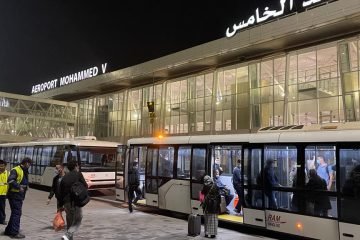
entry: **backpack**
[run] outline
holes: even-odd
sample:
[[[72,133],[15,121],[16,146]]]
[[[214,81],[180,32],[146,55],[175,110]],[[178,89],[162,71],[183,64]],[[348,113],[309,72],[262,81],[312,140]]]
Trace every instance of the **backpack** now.
[[[135,186],[139,185],[139,178],[136,170],[132,169],[133,170],[130,170],[128,174],[128,178],[129,180],[128,179],[129,186]]]
[[[71,186],[70,192],[71,198],[75,206],[82,207],[86,205],[90,200],[87,187],[83,186],[85,185],[78,181]]]

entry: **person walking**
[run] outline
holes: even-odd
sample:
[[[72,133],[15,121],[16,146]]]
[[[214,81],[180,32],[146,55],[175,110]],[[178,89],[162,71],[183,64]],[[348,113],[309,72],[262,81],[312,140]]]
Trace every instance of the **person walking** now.
[[[60,204],[59,198],[60,196],[60,184],[62,179],[65,175],[64,167],[63,164],[58,164],[60,165],[56,165],[55,169],[55,173],[56,175],[53,179],[52,186],[49,194],[48,199],[46,204],[49,205],[50,202],[54,195],[56,195],[55,196],[57,200],[57,210],[59,210],[63,207]]]
[[[133,165],[132,169],[129,170],[128,177],[128,182],[129,180],[128,187],[128,204],[129,212],[132,213],[133,211],[133,204],[136,204],[137,202],[140,198],[142,194],[140,187],[139,189],[140,181],[140,175],[138,169],[138,162],[134,162]],[[133,195],[135,195],[136,192],[136,197]]]
[[[0,160],[0,224],[6,225],[7,223],[5,219],[6,219],[6,215],[5,211],[6,205],[6,197],[8,189],[8,172],[6,169],[6,163],[4,160]]]
[[[204,185],[202,191],[203,196],[204,194],[204,200],[201,204],[202,207],[204,212],[204,221],[205,233],[205,237],[210,238],[215,238],[217,234],[218,222],[218,213],[220,212],[220,208],[221,196],[219,192],[219,189],[210,176],[206,175],[204,178]]]
[[[278,187],[280,186],[277,176],[275,175],[274,166],[274,160],[271,159],[266,161],[266,165],[264,169],[264,192],[268,199],[269,208],[273,209],[277,209],[278,208],[277,201],[273,187]]]
[[[235,190],[238,195],[239,200],[234,210],[235,212],[241,214],[239,215],[243,215],[243,208],[245,205],[244,193],[243,188],[243,180],[241,170],[241,161],[239,158],[237,161],[237,166],[234,168],[233,173],[233,186]]]
[[[7,226],[4,233],[5,235],[18,239],[25,238],[25,235],[20,233],[20,223],[22,212],[22,207],[28,187],[28,170],[31,165],[32,161],[30,158],[27,157],[22,160],[20,164],[12,169],[8,178],[8,185],[9,187],[7,195],[11,211],[11,215]]]
[[[82,214],[82,207],[80,207],[75,205],[71,195],[71,191],[72,187],[75,183],[80,182],[87,188],[88,186],[82,174],[78,170],[78,165],[75,160],[71,160],[67,163],[67,167],[70,173],[65,174],[62,179],[60,184],[60,188],[59,205],[62,206],[65,211],[66,215],[66,223],[67,229],[66,234],[62,236],[62,240],[72,240],[74,234],[80,227],[83,215]]]

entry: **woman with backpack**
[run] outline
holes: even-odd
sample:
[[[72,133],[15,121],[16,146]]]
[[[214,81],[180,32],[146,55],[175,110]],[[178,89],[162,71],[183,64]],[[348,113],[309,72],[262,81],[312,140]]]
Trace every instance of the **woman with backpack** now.
[[[218,214],[220,210],[220,205],[221,197],[219,191],[219,190],[211,177],[207,175],[204,178],[204,185],[202,191],[203,196],[204,194],[204,200],[201,204],[202,207],[204,211],[204,221],[205,233],[205,237],[210,238],[215,238],[217,234],[218,222]]]

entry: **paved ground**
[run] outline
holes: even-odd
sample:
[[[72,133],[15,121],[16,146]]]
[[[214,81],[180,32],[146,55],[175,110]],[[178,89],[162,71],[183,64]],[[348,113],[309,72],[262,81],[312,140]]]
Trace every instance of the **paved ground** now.
[[[92,200],[84,209],[84,214],[83,223],[79,231],[73,238],[77,240],[102,239],[120,239],[118,240],[148,239],[169,240],[192,239],[196,240],[201,239],[207,239],[202,236],[194,237],[187,237],[187,222],[184,220],[151,213],[143,212],[136,210],[130,215],[128,210],[117,203],[112,203],[95,200]],[[25,200],[23,208],[23,213],[21,225],[22,233],[26,235],[26,239],[36,240],[47,239],[45,240],[60,239],[64,232],[55,232],[52,228],[52,220],[55,214],[56,202],[54,198],[50,204],[46,206],[46,201],[48,193],[34,189],[30,189]],[[246,235],[229,229],[219,228],[218,239],[238,239],[247,240],[270,239],[264,237],[252,236]],[[0,232],[4,232],[5,226],[0,224]],[[11,239],[6,236],[0,235],[1,240]],[[7,208],[7,219],[10,215],[10,210]]]

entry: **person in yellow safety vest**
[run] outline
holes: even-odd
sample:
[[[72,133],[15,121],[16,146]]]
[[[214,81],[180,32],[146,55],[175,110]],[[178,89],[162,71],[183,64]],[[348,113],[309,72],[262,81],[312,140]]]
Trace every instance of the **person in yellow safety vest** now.
[[[26,157],[21,161],[20,165],[13,168],[10,172],[8,179],[8,183],[9,187],[7,195],[11,211],[11,215],[7,226],[5,230],[4,234],[12,238],[20,239],[26,236],[20,233],[20,222],[23,202],[25,198],[26,193],[28,186],[28,170],[32,162],[30,158]]]
[[[8,189],[8,183],[7,185],[8,177],[8,172],[6,169],[6,161],[0,159],[0,224],[6,225],[8,223],[5,221],[6,217],[5,209],[6,205],[6,197]]]

